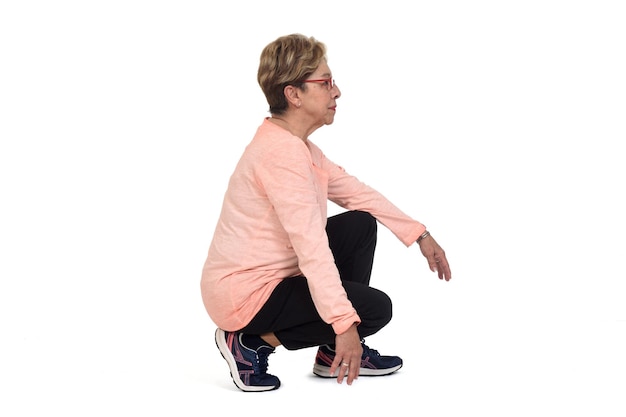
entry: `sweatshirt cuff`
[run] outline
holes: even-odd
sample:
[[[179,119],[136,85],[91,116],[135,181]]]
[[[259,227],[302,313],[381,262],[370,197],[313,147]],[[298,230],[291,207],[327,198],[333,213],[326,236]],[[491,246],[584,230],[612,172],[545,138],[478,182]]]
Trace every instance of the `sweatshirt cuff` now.
[[[359,316],[355,313],[354,314],[344,319],[332,323],[333,331],[334,329],[335,334],[341,334],[345,332],[354,324],[360,324],[361,320]]]
[[[415,243],[418,238],[426,231],[426,226],[420,223],[404,238],[402,240],[404,244],[408,247]]]

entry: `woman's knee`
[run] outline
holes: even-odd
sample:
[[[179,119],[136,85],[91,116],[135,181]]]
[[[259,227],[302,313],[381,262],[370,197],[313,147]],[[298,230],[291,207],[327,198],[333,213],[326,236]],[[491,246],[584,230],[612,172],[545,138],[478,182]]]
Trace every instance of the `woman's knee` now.
[[[377,305],[379,307],[380,315],[380,320],[386,325],[391,319],[393,315],[393,307],[391,298],[385,293],[379,290],[379,299]]]
[[[370,326],[378,330],[380,329],[390,322],[393,314],[393,308],[392,301],[387,294],[374,288],[370,288],[369,294],[367,302],[362,304],[357,310],[357,311],[363,322],[368,322],[367,326]]]

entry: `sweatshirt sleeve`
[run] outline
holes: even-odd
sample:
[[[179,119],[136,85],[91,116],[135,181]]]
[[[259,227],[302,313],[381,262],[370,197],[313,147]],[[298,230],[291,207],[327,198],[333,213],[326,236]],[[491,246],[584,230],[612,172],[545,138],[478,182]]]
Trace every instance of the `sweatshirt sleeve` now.
[[[307,280],[313,301],[322,319],[333,326],[335,333],[340,334],[344,332],[354,323],[360,323],[360,319],[348,298],[341,283],[325,230],[326,220],[320,205],[326,201],[320,202],[319,190],[310,153],[304,142],[295,138],[278,141],[276,145],[269,148],[257,165],[256,177],[263,188],[289,238],[285,244],[290,245],[296,253],[300,269]]]
[[[328,172],[329,180],[328,199],[348,210],[359,210],[368,212],[387,228],[401,241],[408,247],[415,242],[426,229],[424,225],[407,215],[376,190],[346,172],[343,168],[326,158],[318,148],[318,155],[324,170]]]

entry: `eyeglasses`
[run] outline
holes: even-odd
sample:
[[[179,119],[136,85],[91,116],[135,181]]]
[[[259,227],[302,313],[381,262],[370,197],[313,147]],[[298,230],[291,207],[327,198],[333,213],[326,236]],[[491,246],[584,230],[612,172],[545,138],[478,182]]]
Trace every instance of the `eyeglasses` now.
[[[336,84],[335,85],[335,80],[331,78],[326,78],[324,79],[308,79],[300,81],[300,82],[305,83],[321,83],[330,91]]]

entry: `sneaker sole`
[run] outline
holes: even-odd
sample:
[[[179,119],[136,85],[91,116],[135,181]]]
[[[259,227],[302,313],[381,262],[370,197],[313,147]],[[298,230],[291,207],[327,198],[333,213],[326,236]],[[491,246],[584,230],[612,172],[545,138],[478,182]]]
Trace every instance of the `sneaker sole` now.
[[[385,369],[360,368],[359,376],[381,376],[388,375],[395,372],[400,369],[403,365],[399,365],[394,367]],[[336,375],[330,375],[330,367],[322,365],[315,363],[313,369],[313,373],[319,377],[328,378],[335,378]]]
[[[235,359],[226,343],[225,332],[221,329],[218,328],[215,333],[215,342],[222,356],[226,361],[229,367],[231,377],[235,385],[241,390],[247,392],[260,392],[274,390],[280,387],[278,386],[250,386],[245,384],[239,377],[239,371],[237,367]]]

